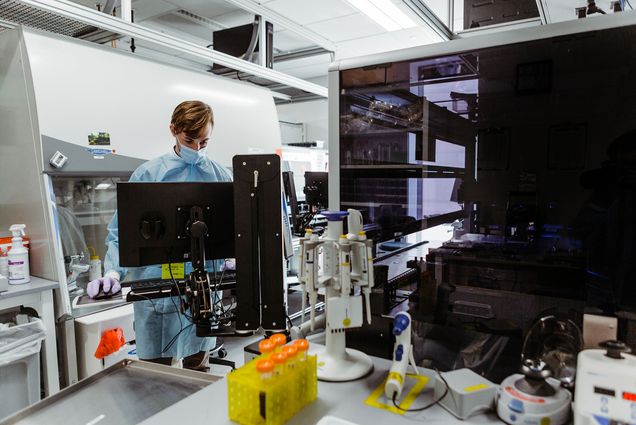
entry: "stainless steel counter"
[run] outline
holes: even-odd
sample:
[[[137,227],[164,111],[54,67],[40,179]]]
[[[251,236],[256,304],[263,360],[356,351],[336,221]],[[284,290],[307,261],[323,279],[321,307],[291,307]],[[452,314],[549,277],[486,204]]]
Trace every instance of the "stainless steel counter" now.
[[[22,425],[49,424],[82,425],[90,424],[109,425],[137,424],[208,386],[219,378],[207,374],[144,362],[125,360],[68,388],[0,422],[0,425],[18,424]]]

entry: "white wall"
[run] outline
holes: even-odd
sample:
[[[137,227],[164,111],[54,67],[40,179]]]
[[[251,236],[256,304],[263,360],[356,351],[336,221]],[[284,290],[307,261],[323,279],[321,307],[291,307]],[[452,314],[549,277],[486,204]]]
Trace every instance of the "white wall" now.
[[[326,98],[321,100],[277,105],[279,120],[294,123],[301,123],[305,125],[305,141],[309,142],[318,140],[327,142],[325,144],[327,147],[328,137],[328,102]]]
[[[275,105],[269,91],[206,73],[183,69],[141,58],[133,54],[64,37],[46,34],[33,30],[25,30],[24,34],[31,70],[36,100],[39,130],[41,134],[88,148],[87,134],[100,131],[110,132],[111,146],[118,154],[144,159],[149,159],[170,151],[174,141],[168,129],[173,108],[183,100],[199,99],[211,105],[214,110],[215,124],[208,153],[211,158],[226,166],[230,165],[235,154],[262,153],[274,153],[280,146],[280,133]]]

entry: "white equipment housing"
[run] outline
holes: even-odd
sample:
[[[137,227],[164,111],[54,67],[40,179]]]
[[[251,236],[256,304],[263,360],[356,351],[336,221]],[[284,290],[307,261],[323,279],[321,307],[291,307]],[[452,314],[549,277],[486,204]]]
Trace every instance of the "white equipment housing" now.
[[[619,424],[636,424],[636,356],[628,354],[622,354],[622,358],[612,358],[606,355],[605,350],[597,349],[580,351],[577,361],[577,375],[574,404],[573,408],[575,425]]]
[[[521,374],[513,374],[502,381],[497,394],[497,413],[500,419],[509,424],[538,425],[547,424],[562,425],[566,423],[570,416],[571,396],[570,392],[562,388],[559,380],[550,377],[546,379],[547,384],[553,388],[555,394],[548,396],[532,396],[519,391],[514,384],[525,377]]]
[[[274,153],[281,145],[277,111],[270,91],[203,72],[188,70],[142,58],[134,54],[87,42],[21,27],[0,32],[0,179],[2,186],[0,193],[0,229],[7,229],[11,223],[25,222],[31,243],[30,251],[31,275],[58,282],[56,317],[61,324],[65,348],[66,384],[77,382],[73,318],[87,314],[73,310],[68,294],[56,201],[53,185],[54,178],[109,176],[128,177],[141,162],[168,153],[174,144],[169,128],[173,107],[185,100],[201,100],[213,107],[215,124],[207,154],[222,165],[230,166],[232,157],[237,154]],[[109,132],[109,146],[89,146],[88,134]],[[96,362],[91,353],[85,362]],[[121,323],[124,329],[132,328],[126,323]],[[125,335],[127,340],[134,339],[134,335]],[[94,365],[84,368],[94,372]],[[121,314],[131,320],[131,314]]]

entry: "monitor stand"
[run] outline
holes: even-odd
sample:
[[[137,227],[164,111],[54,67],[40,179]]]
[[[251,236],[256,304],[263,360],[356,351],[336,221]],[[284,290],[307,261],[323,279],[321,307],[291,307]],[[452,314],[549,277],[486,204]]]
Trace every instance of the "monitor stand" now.
[[[195,206],[190,208],[190,219],[186,225],[186,230],[191,240],[191,257],[193,272],[189,275],[187,297],[197,336],[250,335],[261,327],[270,331],[283,331],[286,327],[286,308],[284,296],[282,210],[280,164],[280,157],[273,155],[238,155],[233,158],[234,186],[236,281],[236,295],[237,305],[232,315],[217,317],[212,300],[214,292],[205,269],[205,239],[209,234],[202,207]]]
[[[205,268],[205,238],[209,236],[208,226],[204,220],[204,213],[202,208],[198,206],[191,206],[189,213],[189,220],[186,225],[186,233],[190,238],[190,250],[193,269],[186,282],[186,296],[193,322],[196,327],[196,335],[200,337],[219,336],[234,336],[238,333],[233,325],[233,315],[217,317],[215,311],[215,303],[213,302],[214,292],[211,286],[208,274]]]

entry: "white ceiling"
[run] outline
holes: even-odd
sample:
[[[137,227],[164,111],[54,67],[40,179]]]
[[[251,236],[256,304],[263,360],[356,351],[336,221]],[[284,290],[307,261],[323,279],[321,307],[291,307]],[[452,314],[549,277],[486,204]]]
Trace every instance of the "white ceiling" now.
[[[340,17],[357,13],[357,9],[350,6],[348,2],[341,0],[319,0],[315,1],[295,0],[266,0],[259,3],[271,10],[289,18],[300,25],[305,26],[316,23],[326,21]]]
[[[338,48],[334,55],[322,54],[306,58],[290,60],[274,64],[276,69],[300,78],[318,80],[323,80],[327,73],[327,69],[333,58],[341,58],[425,44],[441,40],[430,30],[424,22],[414,17],[419,26],[408,30],[388,32],[345,0],[256,0],[255,3],[278,15],[283,16],[301,27],[314,33],[335,44]],[[254,15],[225,0],[133,0],[132,4],[136,22],[205,46],[212,44],[212,30],[224,27],[228,28],[253,22]],[[315,43],[279,25],[274,25],[274,47],[276,53],[286,53],[316,47]],[[107,0],[73,0],[92,9],[97,4],[104,4]],[[206,22],[197,21],[178,11],[182,10],[206,19]],[[387,0],[395,3],[404,10],[409,12],[400,0]],[[425,0],[444,4],[448,0]]]
[[[314,81],[325,81],[329,64],[336,59],[394,50],[443,41],[425,22],[408,8],[403,0],[390,0],[410,16],[418,24],[414,28],[388,32],[345,0],[252,0],[257,6],[264,7],[268,12],[285,18],[301,28],[327,40],[337,46],[334,55],[325,54],[275,63],[275,69],[297,77]],[[254,14],[241,9],[229,0],[132,0],[136,22],[204,46],[212,44],[212,32],[216,29],[233,27],[253,22]],[[274,43],[275,55],[316,47],[315,43],[275,23]],[[553,22],[574,18],[574,8],[586,4],[588,0],[543,0]],[[448,1],[453,1],[455,6],[455,24],[461,21],[464,0],[420,0],[428,6],[444,24],[448,24]],[[73,0],[88,7],[95,7],[96,3],[104,4],[107,0]],[[609,9],[609,0],[596,0],[599,6]]]

